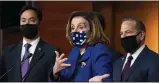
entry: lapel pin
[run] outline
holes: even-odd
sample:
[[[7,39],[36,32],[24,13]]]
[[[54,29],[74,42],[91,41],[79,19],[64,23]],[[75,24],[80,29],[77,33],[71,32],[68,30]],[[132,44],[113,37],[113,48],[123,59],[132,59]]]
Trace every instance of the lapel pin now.
[[[81,62],[81,66],[82,68],[87,65],[86,64],[85,62]]]
[[[124,57],[121,59],[124,60]]]
[[[41,51],[41,48],[37,49],[40,51]]]

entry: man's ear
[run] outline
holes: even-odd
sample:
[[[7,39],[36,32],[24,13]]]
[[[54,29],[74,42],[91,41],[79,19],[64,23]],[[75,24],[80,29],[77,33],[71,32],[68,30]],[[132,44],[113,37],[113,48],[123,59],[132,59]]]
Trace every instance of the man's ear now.
[[[40,28],[41,20],[40,22],[39,20],[37,24],[38,28],[39,30]]]
[[[144,40],[146,35],[144,31],[141,31],[141,35],[140,40]]]

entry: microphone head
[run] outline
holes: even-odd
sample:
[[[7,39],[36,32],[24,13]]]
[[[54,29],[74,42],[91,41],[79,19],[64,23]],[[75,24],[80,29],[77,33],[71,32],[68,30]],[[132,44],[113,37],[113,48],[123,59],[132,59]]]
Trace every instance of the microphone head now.
[[[31,52],[28,57],[25,59],[27,59],[33,56],[33,54]]]
[[[24,59],[23,57],[23,60],[20,62],[23,62],[33,56],[33,54],[31,53]]]
[[[62,53],[60,49],[61,48],[58,48],[55,50],[59,52],[59,55],[63,54]]]

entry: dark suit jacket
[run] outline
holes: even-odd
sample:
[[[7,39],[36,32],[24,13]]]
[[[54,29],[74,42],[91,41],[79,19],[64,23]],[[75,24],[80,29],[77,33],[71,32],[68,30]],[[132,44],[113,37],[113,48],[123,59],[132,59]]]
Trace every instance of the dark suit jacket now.
[[[53,67],[55,60],[55,55],[54,50],[55,52],[55,47],[53,47],[50,45],[41,40],[40,40],[37,46],[34,54],[29,66],[29,69],[26,75],[26,77],[24,81],[31,82],[47,82],[48,80],[48,74],[49,70]],[[2,58],[1,67],[2,71],[1,69],[1,75],[8,71],[9,69],[15,65],[17,65],[1,79],[1,81],[18,82],[20,82],[22,80],[21,75],[21,55],[22,43],[21,43],[19,44],[12,45],[8,47],[5,50],[4,48],[4,53],[3,57],[0,58]]]
[[[139,55],[132,66],[131,65],[131,69],[129,73],[127,73],[126,78],[127,78],[127,82],[147,82],[147,81],[151,82],[155,82],[155,81],[159,82],[159,55],[149,49],[148,48],[146,45],[145,47],[141,53]],[[113,81],[115,82],[119,82],[121,81],[121,77],[122,69],[126,56],[124,56],[120,58],[114,63],[113,68]]]
[[[108,48],[110,51],[112,55],[112,59],[113,63],[121,57],[123,56],[123,54],[117,51],[112,48]]]

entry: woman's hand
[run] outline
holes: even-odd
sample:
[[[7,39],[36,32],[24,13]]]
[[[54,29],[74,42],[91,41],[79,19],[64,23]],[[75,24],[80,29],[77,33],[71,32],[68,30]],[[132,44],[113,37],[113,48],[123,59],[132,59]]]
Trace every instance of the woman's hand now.
[[[55,64],[53,68],[53,75],[55,79],[58,77],[58,73],[62,70],[66,68],[71,66],[71,64],[69,64],[63,63],[69,58],[64,58],[64,56],[65,56],[63,52],[61,55],[62,56],[59,56],[59,52],[55,51],[56,55],[56,59]]]
[[[89,82],[102,82],[102,79],[109,77],[109,74],[105,74],[101,76],[95,76],[90,79],[89,78]]]

